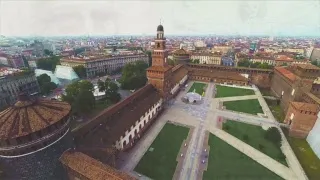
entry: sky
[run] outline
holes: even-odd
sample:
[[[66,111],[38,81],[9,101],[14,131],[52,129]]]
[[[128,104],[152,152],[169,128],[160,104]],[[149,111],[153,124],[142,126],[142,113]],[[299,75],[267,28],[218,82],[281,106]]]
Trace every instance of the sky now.
[[[93,0],[89,1],[81,0],[77,1],[73,0],[48,0],[44,2],[39,0],[35,1],[21,0],[0,0],[0,34],[7,36],[36,36],[79,35],[152,35],[156,33],[156,27],[160,24],[160,18],[164,27],[165,34],[176,35],[267,35],[272,36],[287,35],[306,36],[304,35],[316,36],[320,36],[320,0],[316,1],[309,0],[263,1],[238,1],[226,0],[222,1],[214,0],[209,1],[189,0],[180,1],[176,0],[167,1],[159,0],[128,1],[122,0],[109,0],[103,1]]]

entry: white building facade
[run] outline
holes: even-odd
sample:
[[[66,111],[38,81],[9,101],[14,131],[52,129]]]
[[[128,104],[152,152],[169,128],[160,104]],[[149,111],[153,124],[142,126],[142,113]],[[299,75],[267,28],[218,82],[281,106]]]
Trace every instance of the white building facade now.
[[[140,119],[136,121],[135,126],[132,125],[129,132],[129,130],[126,131],[124,135],[121,136],[119,140],[116,141],[115,146],[118,150],[121,150],[125,148],[125,146],[134,144],[135,135],[136,137],[137,135],[140,139],[140,132],[144,130],[145,126],[151,122],[157,116],[159,111],[161,110],[163,101],[161,98],[157,103],[152,106],[144,115],[140,117]]]
[[[318,157],[319,159],[320,157],[320,111],[318,114],[318,117],[314,126],[307,137],[307,141],[314,152]]]

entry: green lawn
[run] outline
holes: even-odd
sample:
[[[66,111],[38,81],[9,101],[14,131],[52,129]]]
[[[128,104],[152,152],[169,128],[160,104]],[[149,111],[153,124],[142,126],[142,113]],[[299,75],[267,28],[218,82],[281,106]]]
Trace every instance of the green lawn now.
[[[216,86],[217,92],[215,97],[217,98],[224,97],[240,96],[251,95],[255,95],[255,92],[253,90],[249,89],[238,88],[225,86],[217,85]]]
[[[278,180],[283,179],[247,156],[217,137],[211,134],[210,133],[209,142],[210,149],[209,156],[209,162],[207,171],[204,172],[203,176],[203,180],[258,180],[256,179],[263,180]]]
[[[256,99],[251,99],[247,100],[243,100],[233,101],[229,101],[223,102],[223,104],[226,108],[226,109],[234,111],[246,113],[250,114],[257,115],[257,113],[263,113],[262,107],[260,105],[259,101]]]
[[[194,82],[192,86],[191,87],[188,92],[195,92],[203,96],[205,91],[206,85],[207,84],[202,83]]]
[[[188,128],[167,123],[163,128],[149,148],[149,149],[142,158],[134,170],[137,172],[156,180],[170,180],[173,176],[178,162],[176,160],[181,146],[183,141],[187,138],[189,130]]]
[[[249,145],[262,152],[270,157],[287,166],[287,162],[283,159],[279,158],[279,155],[282,153],[280,147],[278,147],[273,143],[265,139],[264,136],[266,131],[261,128],[260,126],[256,126],[239,122],[228,120],[223,125],[223,130],[224,130],[235,137],[245,142]],[[263,145],[264,146],[263,150],[259,150],[259,144]],[[248,140],[246,141],[243,139],[244,135],[248,135]]]
[[[308,143],[305,139],[300,139],[289,137],[287,137],[289,143],[299,161],[305,172],[310,180],[319,180],[320,178],[320,160],[315,154],[311,148]],[[284,130],[284,132],[287,136],[287,130]]]
[[[285,118],[285,115],[282,108],[281,109],[280,105],[270,105],[269,107],[273,115],[278,122],[283,122]]]

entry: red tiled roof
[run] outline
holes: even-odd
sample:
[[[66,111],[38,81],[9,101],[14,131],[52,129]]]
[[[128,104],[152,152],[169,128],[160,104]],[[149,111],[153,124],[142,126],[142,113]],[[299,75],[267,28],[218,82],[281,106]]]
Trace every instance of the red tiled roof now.
[[[285,68],[283,67],[275,67],[275,70],[279,72],[281,74],[287,78],[291,81],[295,81],[296,79],[296,75],[295,75],[291,72]]]
[[[303,110],[301,111],[306,111],[311,112],[318,113],[320,109],[319,110],[319,105],[310,103],[300,102],[291,102],[291,105],[296,109],[300,111]]]
[[[73,152],[69,150],[69,151],[64,152],[60,158],[60,160],[62,164],[68,167],[72,170],[78,173],[86,178],[90,180],[136,180],[136,178],[132,177],[129,175],[125,173],[115,169],[108,165],[107,165],[80,152]]]

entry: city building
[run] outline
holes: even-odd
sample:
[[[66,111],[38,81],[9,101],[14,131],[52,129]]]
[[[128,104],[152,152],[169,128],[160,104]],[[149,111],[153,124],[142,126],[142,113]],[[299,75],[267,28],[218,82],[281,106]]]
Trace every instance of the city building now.
[[[173,60],[178,64],[186,64],[190,62],[190,57],[189,53],[182,48],[180,49],[179,49],[173,52]]]
[[[221,64],[224,66],[235,66],[235,62],[233,58],[228,56],[222,56],[221,60]]]
[[[138,54],[134,55],[120,55],[118,56],[102,55],[78,57],[73,56],[65,58],[62,58],[60,61],[61,65],[66,66],[74,67],[75,66],[82,65],[86,68],[87,77],[94,77],[102,73],[111,73],[120,69],[126,64],[129,63],[133,63],[137,61],[143,61],[147,63],[148,63],[148,55],[144,54]]]
[[[222,55],[218,53],[192,53],[191,56],[191,60],[199,60],[200,62],[200,64],[211,64],[220,65],[221,63],[221,61]]]
[[[318,104],[307,103],[303,102],[290,102],[290,103],[284,122],[285,123],[290,125],[289,130],[289,135],[292,136],[302,138],[306,138],[316,122],[317,118],[317,115],[320,109],[320,108]]]
[[[24,92],[30,95],[34,95],[40,92],[38,83],[35,74],[32,72],[27,72],[16,69],[10,68],[0,68],[0,91],[1,97],[6,97],[0,101],[0,109],[2,109],[7,106],[10,105],[14,104],[17,100],[19,93]]]
[[[199,40],[195,42],[194,45],[196,47],[203,48],[201,47],[206,47],[206,43],[204,41],[200,40]]]
[[[320,60],[320,47],[315,47],[312,52],[311,54],[310,61],[312,62],[313,61],[317,61],[319,64]]]
[[[71,147],[70,138],[69,127],[71,106],[68,103],[59,101],[34,99],[29,98],[27,94],[24,93],[20,94],[17,102],[12,106],[0,113],[0,159],[4,173],[7,179],[26,179],[30,180],[43,179],[64,179],[63,168],[59,161],[59,158],[65,150]]]
[[[280,104],[281,108],[285,110],[286,116],[284,122],[289,125],[289,135],[300,138],[306,138],[316,122],[320,104],[320,100],[317,96],[319,91],[319,86],[316,81],[320,74],[320,68],[310,64],[294,64],[287,67],[276,67],[274,75],[272,79],[271,86],[271,90],[280,100]]]
[[[219,52],[223,54],[225,54],[232,49],[232,46],[222,45],[214,45],[213,49],[212,47],[212,52],[214,53]]]

